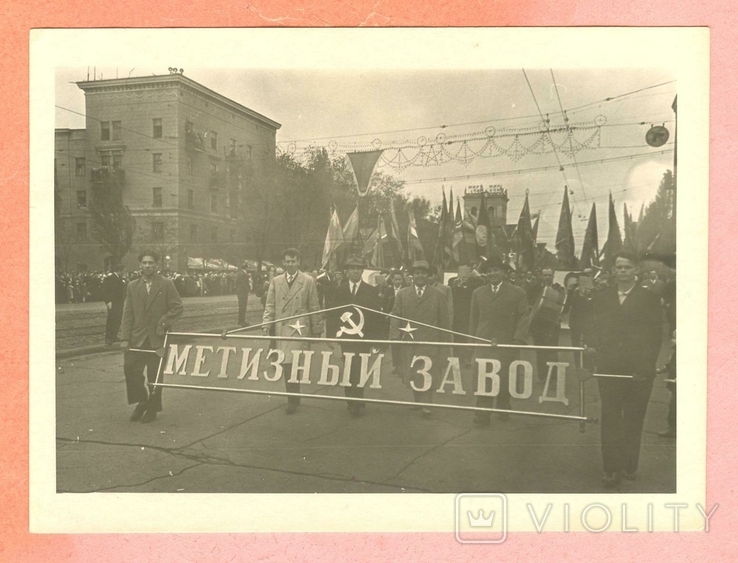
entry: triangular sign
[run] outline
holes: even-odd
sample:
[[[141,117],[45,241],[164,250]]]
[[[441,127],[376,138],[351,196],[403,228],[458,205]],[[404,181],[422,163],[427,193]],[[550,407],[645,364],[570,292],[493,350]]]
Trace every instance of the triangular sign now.
[[[368,192],[370,180],[376,164],[384,150],[378,150],[374,151],[346,153],[351,163],[358,188],[358,192],[360,196],[365,196]]]

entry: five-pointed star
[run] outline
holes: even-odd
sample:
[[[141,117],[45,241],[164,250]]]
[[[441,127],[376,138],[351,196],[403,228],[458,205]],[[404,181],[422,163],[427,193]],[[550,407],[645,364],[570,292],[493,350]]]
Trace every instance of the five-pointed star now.
[[[297,331],[300,336],[302,336],[302,334],[301,329],[305,327],[307,325],[302,325],[299,319],[294,324],[290,325],[287,326],[289,326]]]
[[[417,330],[417,328],[412,328],[409,322],[406,323],[408,324],[404,327],[399,328],[399,330],[404,332],[410,336],[410,338],[414,339],[414,337],[412,334],[413,331]]]

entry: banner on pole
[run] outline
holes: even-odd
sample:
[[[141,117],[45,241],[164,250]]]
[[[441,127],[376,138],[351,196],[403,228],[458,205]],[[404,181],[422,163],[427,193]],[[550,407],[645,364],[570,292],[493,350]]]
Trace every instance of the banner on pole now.
[[[268,395],[295,395],[285,390],[285,383],[301,384],[299,396],[307,398],[407,405],[425,405],[441,408],[495,411],[499,409],[476,406],[480,397],[488,402],[502,393],[508,393],[514,402],[508,413],[586,421],[582,403],[577,414],[571,412],[574,406],[568,394],[578,397],[582,394],[575,387],[593,375],[580,368],[582,349],[576,347],[493,345],[486,341],[457,343],[416,341],[412,335],[423,324],[394,316],[404,336],[402,340],[368,339],[364,324],[373,316],[390,316],[355,304],[315,313],[329,313],[334,320],[326,337],[302,337],[299,328],[304,315],[290,324],[290,318],[279,321],[295,328],[294,336],[271,336],[247,333],[252,327],[222,334],[171,332],[167,336],[157,385],[168,387],[250,393]],[[535,350],[545,350],[552,354],[542,381],[534,378]],[[358,398],[351,392],[344,396],[346,388],[362,387],[364,396]],[[393,362],[391,354],[399,354],[400,362]],[[392,372],[396,364],[401,375]]]

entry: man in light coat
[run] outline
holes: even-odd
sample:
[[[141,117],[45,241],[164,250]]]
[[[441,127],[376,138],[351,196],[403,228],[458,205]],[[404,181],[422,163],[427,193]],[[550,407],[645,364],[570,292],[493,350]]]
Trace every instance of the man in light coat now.
[[[152,385],[157,379],[160,357],[158,353],[163,346],[166,333],[175,321],[182,315],[183,305],[174,283],[158,274],[159,253],[152,250],[144,250],[138,255],[142,277],[128,284],[123,313],[121,332],[121,347],[124,351],[124,371],[129,404],[138,403],[129,420],[147,423],[156,419],[157,412],[162,410],[161,388]],[[148,389],[143,374],[145,368],[148,381]]]
[[[321,314],[315,314],[320,308],[315,280],[311,276],[300,271],[300,254],[297,249],[291,248],[284,251],[283,258],[284,274],[273,277],[268,289],[263,317],[263,323],[274,323],[274,336],[303,337],[320,337],[323,331],[323,319]],[[292,374],[293,362],[298,361],[303,364],[300,352],[310,349],[310,342],[295,340],[276,340],[275,349],[284,356],[283,371],[286,391],[290,393],[300,393],[299,374]],[[301,401],[298,396],[289,396],[286,414],[294,414]],[[265,335],[270,335],[270,327],[266,325],[263,329]]]

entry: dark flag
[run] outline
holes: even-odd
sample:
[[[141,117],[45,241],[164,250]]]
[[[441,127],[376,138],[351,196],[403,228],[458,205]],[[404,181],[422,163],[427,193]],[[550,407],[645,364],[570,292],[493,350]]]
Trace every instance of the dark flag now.
[[[609,213],[608,236],[607,240],[603,248],[602,257],[602,266],[604,270],[609,271],[615,263],[614,255],[622,249],[622,241],[619,227],[616,215],[614,203],[610,193],[609,202]]]
[[[559,262],[562,267],[566,269],[572,269],[576,267],[577,261],[575,254],[575,244],[572,227],[572,220],[568,194],[568,187],[565,186],[555,245]]]
[[[539,211],[535,216],[535,222],[534,222],[532,227],[533,237],[534,243],[537,243],[537,239],[539,224],[540,219],[541,215],[541,211]]]
[[[525,200],[515,232],[517,249],[515,259],[515,266],[518,271],[532,271],[535,265],[536,257],[536,248],[533,236],[533,231],[531,221],[530,210],[527,191]]]
[[[599,252],[598,235],[596,211],[596,207],[593,202],[584,238],[580,260],[580,268],[586,268],[599,267]]]

